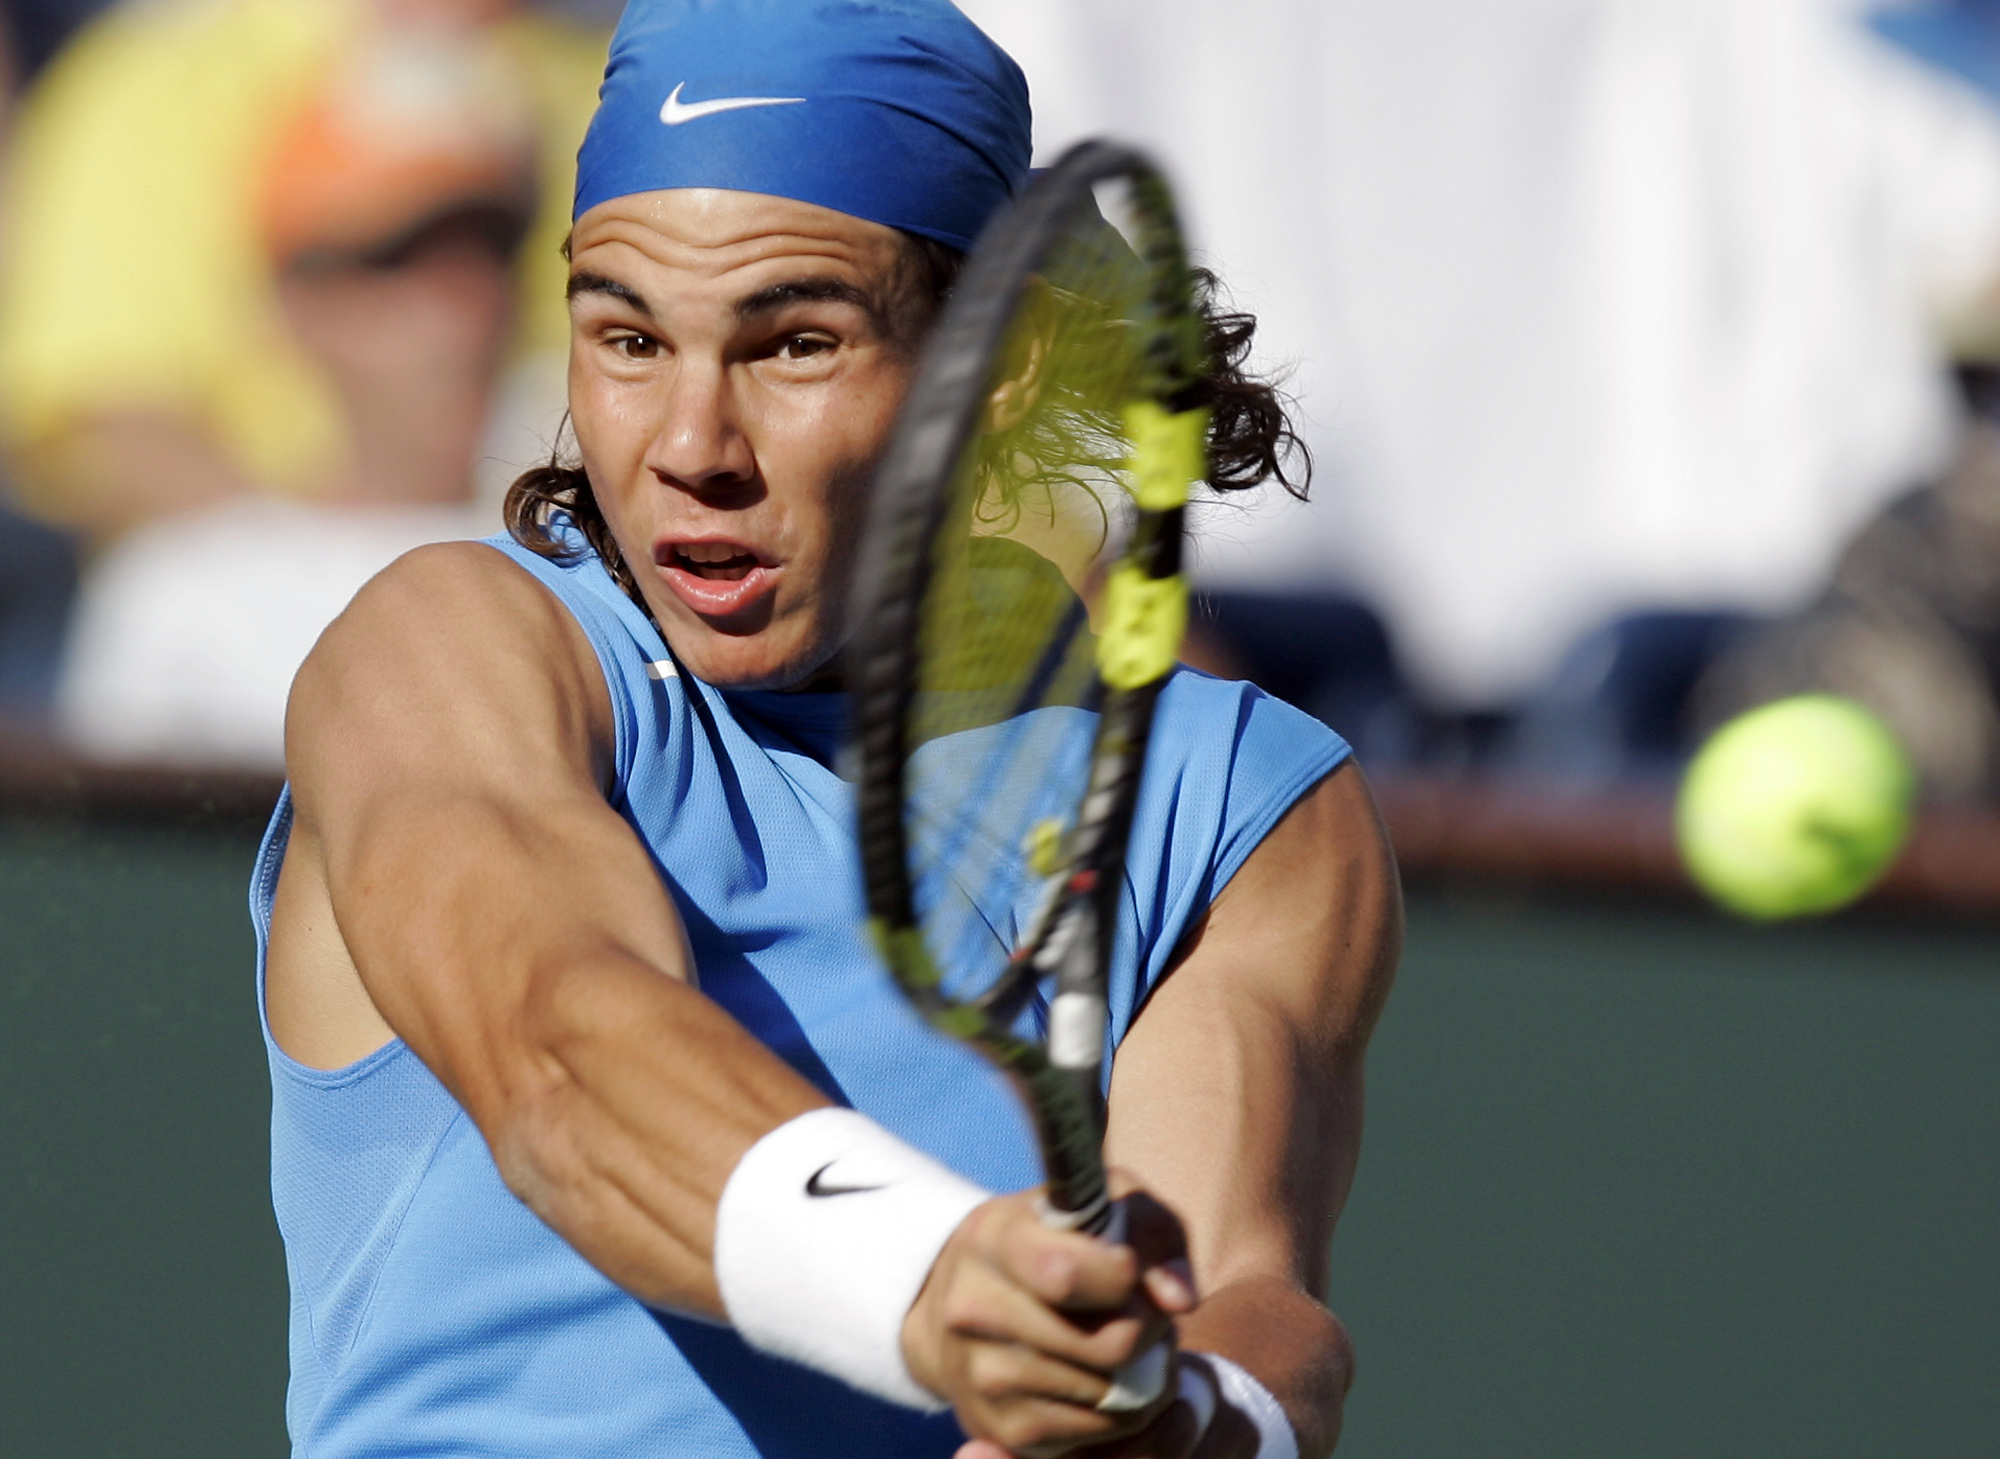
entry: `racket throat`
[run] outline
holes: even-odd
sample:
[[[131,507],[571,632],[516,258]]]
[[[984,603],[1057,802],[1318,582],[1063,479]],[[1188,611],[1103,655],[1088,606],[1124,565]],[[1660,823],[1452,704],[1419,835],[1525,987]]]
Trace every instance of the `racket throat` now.
[[[1051,1064],[1077,1077],[1097,1082],[1108,1023],[1108,1006],[1104,997],[1092,991],[1074,989],[1058,992],[1049,1007],[1048,1049]]]
[[[1117,924],[1124,857],[1157,685],[1109,695],[1098,730],[1091,783],[1069,847],[1070,860],[1029,959],[1036,973],[1056,984],[1047,1017],[1046,1058],[1048,1078],[1066,1084],[1069,1107],[1088,1111],[1089,1143],[1071,1145],[1044,1126],[1049,1206],[1076,1218],[1077,1227],[1100,1235],[1107,1217],[1098,1213],[1108,1200],[1100,1151],[1106,1116],[1103,1070],[1109,1034],[1108,980]]]
[[[1057,1224],[1099,1235],[1108,1220],[1109,1196],[1100,1152],[1105,1108],[1096,1066],[1087,1071],[1065,1070],[1046,1063],[1025,1081],[1036,1092],[1032,1106],[1043,1150],[1046,1176],[1044,1199]]]

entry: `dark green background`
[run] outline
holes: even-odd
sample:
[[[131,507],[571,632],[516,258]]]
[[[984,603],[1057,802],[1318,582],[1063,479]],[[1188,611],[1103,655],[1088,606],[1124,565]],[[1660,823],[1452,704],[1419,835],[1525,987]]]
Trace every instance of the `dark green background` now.
[[[1369,1145],[1335,1255],[1334,1303],[1355,1329],[1362,1365],[1342,1453],[1353,1459],[1561,1456],[1983,1456],[2000,1452],[2000,933],[1871,919],[1753,932],[1683,908],[1507,903],[1433,894],[1413,900],[1409,956],[1372,1058]],[[25,1459],[222,1459],[283,1453],[284,1273],[264,1189],[265,1078],[252,1007],[244,886],[255,840],[243,834],[19,821],[0,828],[0,1453]]]

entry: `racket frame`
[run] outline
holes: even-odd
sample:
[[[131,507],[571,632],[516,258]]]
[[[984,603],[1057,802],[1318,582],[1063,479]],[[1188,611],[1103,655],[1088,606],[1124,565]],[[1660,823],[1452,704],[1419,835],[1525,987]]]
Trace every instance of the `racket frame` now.
[[[1205,476],[1206,412],[1189,404],[1209,368],[1203,326],[1191,303],[1189,267],[1170,190],[1156,167],[1138,151],[1108,142],[1085,142],[1040,176],[984,233],[939,321],[878,474],[857,574],[856,634],[848,655],[858,754],[857,812],[871,933],[897,985],[931,1024],[980,1050],[1017,1081],[1035,1124],[1046,1170],[1045,1217],[1054,1224],[1117,1238],[1101,1152],[1106,1111],[1102,1080],[1109,967],[1127,849],[1155,704],[1175,660],[1186,619],[1186,587],[1180,571],[1184,508],[1190,486]],[[916,915],[905,815],[908,725],[919,673],[918,619],[931,579],[930,544],[944,528],[952,481],[985,418],[994,367],[1023,296],[1067,226],[1095,203],[1095,187],[1122,177],[1130,186],[1135,243],[1147,278],[1143,392],[1126,411],[1136,520],[1099,609],[1098,676],[1102,697],[1086,790],[1036,912],[998,982],[977,1000],[950,997]],[[1054,978],[1047,1045],[1017,1036],[1011,1027],[1043,978]]]

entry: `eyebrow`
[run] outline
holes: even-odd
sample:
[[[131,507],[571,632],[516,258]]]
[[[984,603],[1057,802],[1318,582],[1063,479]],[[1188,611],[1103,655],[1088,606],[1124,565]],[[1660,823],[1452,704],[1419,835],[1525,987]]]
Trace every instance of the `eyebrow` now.
[[[884,312],[874,296],[853,284],[831,276],[817,276],[780,282],[745,297],[736,304],[735,313],[741,321],[797,303],[826,302],[846,303],[862,310],[879,324],[885,322]]]
[[[572,300],[584,294],[601,294],[620,300],[649,319],[654,317],[652,309],[643,296],[626,284],[588,271],[571,273],[567,284],[566,297]]]
[[[738,301],[734,310],[739,320],[747,320],[798,303],[827,302],[846,303],[867,313],[878,325],[886,322],[885,313],[876,297],[852,283],[831,276],[818,276],[778,282]],[[570,274],[565,295],[572,300],[584,294],[600,294],[619,300],[649,319],[656,317],[647,300],[628,284],[585,270]]]

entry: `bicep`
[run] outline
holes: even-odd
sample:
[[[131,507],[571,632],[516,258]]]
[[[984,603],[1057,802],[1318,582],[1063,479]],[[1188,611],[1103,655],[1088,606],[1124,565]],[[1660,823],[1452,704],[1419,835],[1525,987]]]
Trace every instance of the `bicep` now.
[[[678,919],[642,845],[603,796],[611,736],[609,695],[589,644],[565,609],[519,568],[484,546],[456,544],[412,554],[370,585],[322,640],[296,682],[287,726],[287,756],[300,823],[318,841],[333,918],[369,996],[388,1022],[475,1111],[508,1080],[504,1057],[520,1039],[539,970],[555,960],[612,946],[662,970],[686,972]]]
[[[1253,1276],[1274,1276],[1316,1291],[1322,1283],[1327,1247],[1358,1156],[1363,1053],[1386,994],[1400,946],[1401,906],[1393,861],[1364,779],[1351,762],[1332,773],[1296,803],[1227,885],[1184,945],[1183,957],[1154,992],[1117,1052],[1106,1155],[1176,1210],[1186,1224],[1198,1279],[1208,1290]]]

